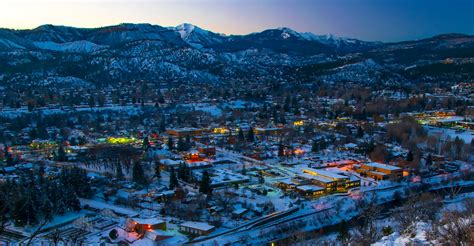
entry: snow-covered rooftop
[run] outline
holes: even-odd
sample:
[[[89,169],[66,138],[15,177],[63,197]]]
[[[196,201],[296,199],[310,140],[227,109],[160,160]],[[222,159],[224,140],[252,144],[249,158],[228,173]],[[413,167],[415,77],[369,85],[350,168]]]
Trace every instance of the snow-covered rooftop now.
[[[190,228],[197,229],[203,231],[208,231],[214,229],[214,226],[208,224],[203,222],[199,222],[187,221],[189,222],[182,223],[181,226]]]
[[[317,191],[324,190],[324,188],[318,186],[312,185],[300,185],[302,186],[297,186],[297,189],[305,191]]]
[[[308,173],[312,175],[324,176],[325,177],[332,179],[347,179],[348,177],[332,172],[320,169],[308,168],[304,168],[301,170],[305,173]]]
[[[394,166],[380,163],[374,162],[369,162],[371,163],[367,163],[364,165],[371,167],[384,169],[389,170],[395,171],[396,170],[401,170],[401,168],[399,167]]]

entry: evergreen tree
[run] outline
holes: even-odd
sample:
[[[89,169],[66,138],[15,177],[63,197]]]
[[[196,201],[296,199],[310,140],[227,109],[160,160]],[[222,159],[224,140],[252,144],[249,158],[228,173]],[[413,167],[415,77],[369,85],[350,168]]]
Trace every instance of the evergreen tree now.
[[[280,141],[278,149],[278,155],[279,157],[283,157],[284,155],[284,147],[281,141]]]
[[[94,107],[95,105],[95,100],[93,95],[92,94],[89,98],[89,105],[90,107]]]
[[[27,224],[27,217],[26,210],[24,209],[27,202],[26,192],[25,192],[24,188],[20,185],[15,185],[15,188],[14,186],[16,196],[12,197],[14,199],[12,203],[11,213],[12,215],[12,219],[14,222],[16,226],[23,226]]]
[[[87,173],[84,169],[77,167],[70,168],[62,168],[60,176],[60,182],[62,186],[66,186],[71,187],[72,193],[76,194],[80,197],[89,198],[92,194],[92,190],[88,176],[87,178]]]
[[[179,137],[177,145],[177,150],[180,151],[185,151],[187,150],[186,145],[182,137]]]
[[[98,103],[99,107],[104,107],[105,105],[106,98],[105,97],[102,93],[101,95],[99,95],[98,99]]]
[[[200,192],[204,194],[211,195],[212,191],[211,184],[211,180],[208,172],[205,170],[203,172],[200,184],[199,191]]]
[[[146,136],[145,138],[144,136],[143,145],[144,146],[142,146],[145,151],[148,151],[150,147],[150,144],[148,136]]]
[[[289,112],[290,110],[290,97],[289,95],[285,98],[284,107],[285,112]]]
[[[173,167],[172,166],[170,172],[169,189],[172,190],[179,186],[179,183],[175,173],[175,171]]]
[[[81,210],[80,209],[80,203],[72,186],[70,185],[65,185],[62,190],[62,195],[63,205],[65,206],[64,210],[77,211]]]
[[[43,187],[44,184],[45,186],[45,177],[44,179],[45,173],[45,169],[44,164],[40,164],[40,166],[37,173],[37,181],[40,186]]]
[[[318,141],[313,140],[312,145],[311,152],[315,152],[319,151],[320,147]]]
[[[179,164],[178,171],[178,178],[186,182],[190,182],[191,172],[188,166],[183,162]]]
[[[192,146],[191,142],[191,138],[188,134],[186,137],[186,142],[185,147],[186,145],[186,150],[190,149]]]
[[[338,226],[338,234],[337,238],[339,242],[346,242],[349,238],[350,236],[347,223],[344,219]]]
[[[146,185],[147,183],[146,178],[144,174],[143,168],[140,162],[136,161],[135,161],[132,168],[132,178],[135,183],[142,185]]]
[[[272,117],[275,124],[278,123],[279,123],[278,111],[277,110],[275,106],[272,111]]]
[[[162,133],[166,131],[166,120],[164,116],[163,116],[160,122],[159,129],[160,132]]]
[[[36,127],[36,130],[37,138],[41,139],[45,139],[49,138],[49,135],[46,129],[46,128],[43,123],[38,123]]]
[[[62,162],[67,161],[67,157],[64,149],[62,145],[60,144],[57,153],[58,151],[57,156],[57,161],[58,161]]]
[[[168,141],[167,145],[169,150],[172,151],[174,148],[174,143],[172,138],[171,135],[168,139]]]
[[[411,150],[410,150],[407,155],[406,160],[406,161],[411,162],[414,160],[414,156]]]
[[[80,204],[77,195],[86,193],[88,188],[88,183],[85,170],[76,167],[74,168],[63,168],[58,178],[53,180],[47,179],[43,179],[42,171],[36,172],[29,172],[25,175],[21,176],[17,181],[9,182],[0,184],[1,198],[0,205],[4,200],[9,201],[7,211],[9,212],[11,220],[18,226],[35,225],[44,220],[50,220],[54,213],[62,214],[68,211],[76,211],[80,210]]]
[[[10,152],[9,151],[9,147],[6,145],[4,145],[4,161],[6,166],[12,166],[14,163],[13,158]]]
[[[182,162],[181,162],[178,167],[178,178],[182,180],[183,180],[187,179],[184,177],[186,176],[185,172],[184,168],[185,170],[185,164]]]
[[[242,129],[240,128],[239,127],[238,133],[238,137],[239,143],[243,143],[245,140],[244,134]]]
[[[121,163],[120,161],[117,162],[116,173],[116,178],[120,180],[124,179],[124,176]]]
[[[34,107],[34,105],[30,100],[27,104],[27,107],[29,112],[33,111]]]
[[[33,140],[36,139],[38,135],[37,132],[36,128],[32,128],[29,133],[30,140],[31,139]]]
[[[161,165],[160,160],[156,160],[155,162],[154,171],[155,172],[154,177],[156,177],[158,179],[162,178],[161,177]]]
[[[433,164],[432,156],[433,155],[429,154],[428,155],[425,162],[426,162],[426,166],[432,166]]]
[[[299,108],[298,107],[294,107],[293,112],[294,115],[299,115],[301,113]]]
[[[255,141],[254,132],[252,127],[250,127],[247,135],[247,138],[249,142],[253,142]]]
[[[257,178],[259,178],[258,182],[261,184],[264,184],[265,182],[264,175],[263,177],[263,172],[260,171],[259,173],[259,177]]]
[[[357,129],[357,136],[358,138],[362,138],[364,136],[364,132],[361,126],[360,125]]]

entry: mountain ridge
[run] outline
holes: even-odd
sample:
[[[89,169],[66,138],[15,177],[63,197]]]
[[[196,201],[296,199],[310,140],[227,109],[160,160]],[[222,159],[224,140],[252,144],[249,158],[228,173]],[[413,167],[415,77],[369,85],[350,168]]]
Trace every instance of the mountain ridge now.
[[[224,35],[203,29],[192,24],[186,23],[173,27],[164,27],[145,23],[139,24],[123,23],[118,25],[95,28],[79,28],[63,26],[45,25],[29,30],[0,29],[0,86],[7,84],[14,86],[30,86],[50,77],[65,78],[76,78],[97,86],[109,84],[113,84],[117,81],[142,80],[169,83],[223,83],[233,81],[239,83],[247,81],[280,81],[333,83],[337,82],[374,83],[382,81],[386,83],[410,83],[417,80],[430,80],[440,78],[458,81],[474,78],[473,62],[474,52],[474,36],[459,34],[444,34],[424,39],[393,43],[369,42],[354,39],[300,32],[285,27],[271,29],[244,35]]]
[[[57,25],[45,24],[32,29],[15,30],[2,28],[0,34],[0,49],[37,49],[51,48],[47,46],[34,44],[40,42],[51,42],[66,45],[73,43],[86,43],[91,47],[101,47],[101,49],[92,48],[88,49],[49,49],[61,52],[94,52],[99,50],[122,45],[132,42],[148,40],[154,40],[180,47],[191,47],[197,49],[207,49],[222,52],[233,52],[254,49],[270,49],[277,52],[312,55],[326,53],[342,53],[361,52],[376,48],[398,44],[405,44],[415,42],[429,41],[435,39],[466,38],[472,38],[473,36],[465,34],[450,33],[437,35],[423,39],[398,42],[382,42],[364,41],[359,39],[338,37],[331,34],[320,35],[309,32],[299,32],[287,27],[272,28],[257,32],[241,35],[227,35],[213,32],[189,23],[184,23],[174,27],[166,27],[145,23],[123,23],[115,25],[93,28],[85,28]]]
[[[326,37],[323,35],[318,35],[311,33],[301,33],[286,27],[273,29],[267,29],[260,32],[241,35],[226,35],[213,32],[188,23],[184,23],[174,27],[166,27],[144,23],[135,24],[133,23],[120,23],[122,24],[93,28],[82,28],[47,24],[39,26],[33,29],[13,30],[15,29],[1,29],[16,36],[16,39],[22,39],[33,42],[44,42],[48,41],[56,43],[67,43],[81,41],[87,41],[97,45],[115,46],[134,41],[143,40],[158,40],[181,46],[185,43],[194,48],[222,49],[222,43],[237,43],[244,48],[248,48],[252,46],[259,47],[262,40],[267,40],[308,41],[306,45],[318,43],[328,49],[336,48],[335,39],[339,43],[348,41],[345,46],[349,46],[357,39],[348,39],[330,36],[323,41],[323,38],[314,38],[317,37]],[[357,40],[357,44],[371,44],[375,42],[369,42]],[[10,42],[16,43],[16,42],[9,38]],[[260,39],[254,41],[252,38]]]

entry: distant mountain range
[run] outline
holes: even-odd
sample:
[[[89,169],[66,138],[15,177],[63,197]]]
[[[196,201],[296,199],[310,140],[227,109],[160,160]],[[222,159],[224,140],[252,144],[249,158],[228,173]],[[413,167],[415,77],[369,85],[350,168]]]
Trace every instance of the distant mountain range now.
[[[97,28],[78,28],[62,26],[43,25],[31,30],[14,30],[2,29],[0,35],[0,49],[48,49],[56,51],[79,52],[93,52],[100,49],[113,48],[135,41],[154,40],[181,47],[188,46],[199,49],[212,49],[218,51],[234,51],[255,48],[268,48],[280,51],[298,53],[303,52],[310,54],[342,51],[343,52],[364,50],[378,46],[381,43],[360,41],[361,40],[335,37],[331,35],[316,35],[312,33],[300,33],[288,28],[269,29],[258,33],[253,33],[246,35],[225,35],[212,32],[190,24],[186,23],[175,27],[165,27],[148,24],[126,24]]]
[[[348,38],[297,32],[288,28],[271,29],[245,35],[225,35],[206,30],[191,24],[184,24],[174,27],[165,27],[148,24],[122,24],[97,28],[80,28],[61,26],[45,25],[29,30],[0,29],[0,83],[29,83],[33,80],[43,80],[49,78],[74,77],[94,84],[101,83],[112,83],[117,80],[143,79],[156,81],[195,82],[224,82],[230,79],[239,79],[246,80],[257,77],[263,79],[286,80],[292,79],[299,80],[372,82],[385,78],[401,81],[406,80],[421,79],[424,74],[433,75],[431,70],[419,71],[420,67],[433,66],[449,58],[455,66],[438,75],[446,77],[453,76],[460,80],[469,79],[472,75],[470,59],[474,58],[474,36],[459,34],[447,34],[421,40],[392,43],[369,42]],[[349,78],[355,68],[349,64],[361,64],[367,67],[369,74]]]

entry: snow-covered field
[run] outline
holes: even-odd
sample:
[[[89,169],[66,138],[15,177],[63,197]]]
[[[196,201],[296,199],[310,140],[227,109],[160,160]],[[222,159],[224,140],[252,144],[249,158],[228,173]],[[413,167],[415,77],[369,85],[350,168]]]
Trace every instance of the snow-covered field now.
[[[474,132],[469,130],[463,131],[458,131],[453,129],[441,128],[437,127],[427,126],[426,129],[427,129],[429,134],[432,135],[440,135],[443,141],[448,139],[453,140],[457,137],[462,140],[467,144],[470,144],[471,142],[474,138]]]

